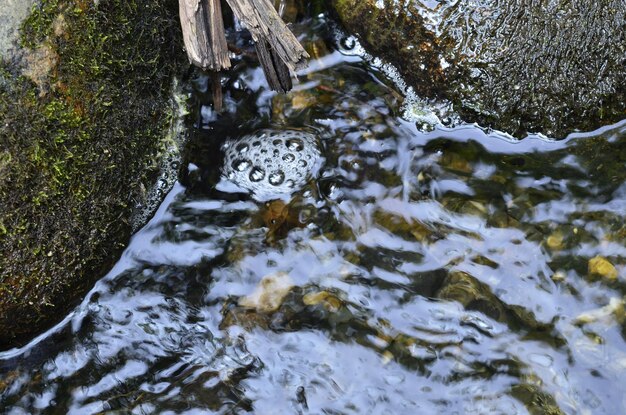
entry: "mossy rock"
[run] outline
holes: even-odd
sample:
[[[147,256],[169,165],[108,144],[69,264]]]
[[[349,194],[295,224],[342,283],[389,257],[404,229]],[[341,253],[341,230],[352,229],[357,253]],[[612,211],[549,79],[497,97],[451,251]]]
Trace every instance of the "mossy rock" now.
[[[626,3],[620,0],[602,0],[591,3],[585,0],[542,0],[531,3],[520,0],[473,2],[467,0],[435,2],[436,8],[430,9],[425,3],[412,0],[331,0],[334,11],[349,32],[356,34],[369,51],[395,65],[418,94],[424,97],[449,100],[464,120],[499,129],[520,137],[532,132],[560,138],[575,130],[587,131],[626,118],[626,20]]]
[[[58,321],[77,303],[88,288],[109,269],[130,237],[130,219],[140,195],[139,189],[156,179],[156,168],[172,116],[170,100],[174,76],[187,67],[180,38],[176,1],[101,0],[97,2],[76,0],[45,0],[36,5],[22,26],[20,59],[3,57],[0,64],[0,237],[0,348],[18,345]]]

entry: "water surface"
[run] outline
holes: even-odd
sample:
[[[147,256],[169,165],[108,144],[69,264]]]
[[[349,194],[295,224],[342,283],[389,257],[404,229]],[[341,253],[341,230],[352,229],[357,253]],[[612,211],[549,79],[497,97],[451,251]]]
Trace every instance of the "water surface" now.
[[[304,43],[317,54],[294,91],[284,97],[267,92],[260,69],[242,60],[225,84],[226,114],[212,113],[204,76],[195,77],[189,103],[195,128],[182,161],[179,181],[167,196],[152,220],[135,235],[116,266],[96,284],[85,300],[63,323],[22,349],[0,353],[0,409],[9,414],[161,413],[166,414],[234,413],[389,414],[410,413],[611,414],[626,413],[626,358],[624,296],[626,285],[626,183],[626,122],[555,142],[531,136],[519,142],[473,125],[419,127],[403,117],[402,97],[379,70],[340,46],[317,39],[318,21],[303,24]],[[317,138],[319,168],[287,193],[254,199],[244,189],[224,185],[223,151],[242,137],[268,128],[274,131],[295,130]]]

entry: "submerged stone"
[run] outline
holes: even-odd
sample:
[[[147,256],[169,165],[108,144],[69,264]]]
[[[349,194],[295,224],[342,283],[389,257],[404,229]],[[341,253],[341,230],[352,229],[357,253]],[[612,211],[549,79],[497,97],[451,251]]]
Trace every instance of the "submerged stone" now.
[[[624,319],[624,299],[611,298],[608,304],[600,308],[584,312],[580,314],[573,320],[574,324],[581,325],[595,323],[601,321],[607,326],[611,325],[616,321],[621,324]]]
[[[447,99],[452,102],[455,110],[466,120],[502,130],[520,137],[531,131],[561,138],[573,130],[590,130],[624,118],[626,107],[626,67],[624,59],[626,55],[626,3],[620,0],[585,1],[545,0],[530,3],[522,0],[496,1],[443,0],[431,2],[413,1],[333,0],[334,9],[348,31],[356,33],[368,50],[395,65],[411,86],[423,97]]]
[[[239,305],[243,307],[253,308],[260,312],[272,312],[277,310],[282,304],[284,299],[294,286],[292,279],[286,273],[280,272],[275,274],[265,276],[259,283],[255,290],[250,294],[239,299]]]
[[[331,312],[335,312],[339,310],[343,304],[341,300],[332,294],[327,291],[319,291],[317,292],[311,292],[304,295],[302,299],[303,303],[308,306],[314,306],[319,304],[323,304],[326,309]]]
[[[588,264],[588,268],[589,274],[598,275],[609,280],[616,280],[618,276],[617,270],[613,264],[603,257],[599,256],[590,259]]]
[[[561,232],[557,231],[548,236],[548,237],[546,241],[548,247],[553,250],[559,250],[563,248],[564,236]]]

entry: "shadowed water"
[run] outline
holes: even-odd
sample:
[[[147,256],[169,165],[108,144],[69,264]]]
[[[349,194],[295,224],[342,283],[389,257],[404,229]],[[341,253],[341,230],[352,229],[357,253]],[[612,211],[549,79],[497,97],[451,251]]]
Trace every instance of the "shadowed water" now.
[[[295,91],[283,97],[267,92],[260,69],[241,62],[225,86],[227,112],[219,116],[210,110],[206,78],[196,77],[190,101],[196,127],[183,157],[180,178],[150,222],[134,236],[117,265],[98,282],[82,304],[56,328],[24,348],[0,353],[0,410],[10,414],[173,413],[342,414],[460,413],[615,414],[626,412],[626,358],[624,296],[626,285],[626,181],[626,122],[554,142],[533,137],[517,142],[471,125],[419,129],[402,118],[401,97],[379,71],[351,54],[317,39],[306,24],[301,28],[308,50],[317,50],[310,72],[302,73]],[[315,145],[318,168],[288,191],[270,198],[271,184],[264,189],[225,185],[231,166],[220,166],[227,149],[255,141],[241,136],[286,131],[306,137],[306,145]],[[251,160],[251,165],[278,166],[276,160]]]

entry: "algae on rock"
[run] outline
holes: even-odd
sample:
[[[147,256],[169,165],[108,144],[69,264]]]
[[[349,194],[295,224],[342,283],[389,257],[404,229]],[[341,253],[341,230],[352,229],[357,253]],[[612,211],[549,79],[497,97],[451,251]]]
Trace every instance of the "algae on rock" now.
[[[73,0],[45,0],[35,5],[22,26],[20,58],[0,56],[0,251],[0,348],[17,345],[59,320],[77,302],[88,287],[108,269],[131,235],[130,219],[139,195],[139,189],[154,180],[156,162],[170,122],[170,95],[174,77],[186,64],[181,46],[176,1],[102,0],[96,3]]]
[[[395,65],[419,95],[424,97],[445,99],[453,102],[455,110],[466,120],[502,130],[520,137],[531,131],[561,138],[573,130],[589,130],[626,118],[626,4],[621,0],[604,0],[589,2],[584,0],[527,2],[523,0],[499,0],[421,2],[416,0],[331,0],[337,15],[350,32],[355,32],[368,50]]]

